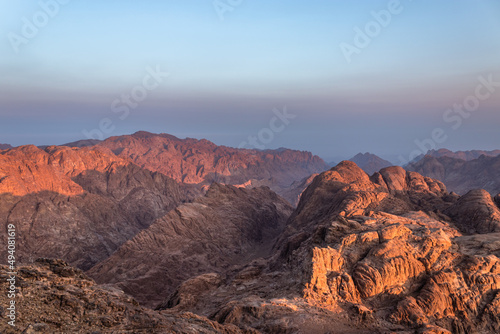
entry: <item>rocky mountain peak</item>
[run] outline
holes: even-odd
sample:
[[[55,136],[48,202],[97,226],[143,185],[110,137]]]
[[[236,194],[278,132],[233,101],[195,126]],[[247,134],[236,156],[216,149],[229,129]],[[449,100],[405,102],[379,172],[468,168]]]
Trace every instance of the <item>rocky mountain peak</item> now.
[[[408,172],[399,166],[385,168],[370,177],[352,161],[343,161],[335,167],[318,175],[311,184],[304,192],[297,208],[291,219],[301,229],[310,224],[318,224],[316,217],[322,221],[332,219],[339,215],[347,216],[360,215],[365,215],[374,210],[383,210],[393,213],[403,213],[414,210],[431,210],[436,205],[440,208],[446,208],[444,197],[448,195],[446,188],[441,182],[423,176],[414,172]],[[426,204],[433,201],[433,205]]]

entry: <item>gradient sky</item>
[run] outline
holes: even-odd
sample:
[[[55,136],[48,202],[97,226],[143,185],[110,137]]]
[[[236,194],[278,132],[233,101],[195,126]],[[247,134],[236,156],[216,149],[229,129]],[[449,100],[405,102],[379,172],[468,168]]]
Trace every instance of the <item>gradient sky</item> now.
[[[389,23],[348,63],[340,47],[342,42],[354,45],[355,27],[362,29],[375,18],[370,13],[387,9],[391,1],[277,0],[243,0],[220,19],[211,0],[121,1],[104,0],[94,1],[73,0],[66,4],[15,52],[11,40],[14,33],[22,37],[23,20],[43,19],[40,2],[0,0],[0,143],[21,144],[60,144],[84,138],[83,130],[94,130],[105,117],[111,120],[114,130],[105,136],[128,134],[140,130],[169,133],[181,137],[207,138],[218,144],[236,146],[269,126],[275,107],[297,116],[264,147],[269,148],[286,147],[311,151],[328,160],[348,158],[359,152],[370,151],[398,162],[398,156],[407,157],[418,148],[414,140],[425,141],[437,127],[444,131],[446,140],[436,146],[454,149],[500,149],[500,86],[455,129],[442,119],[447,109],[474,94],[481,76],[500,82],[500,1],[432,0],[400,0],[400,14],[393,14]],[[122,120],[111,109],[113,101],[142,83],[148,66],[168,71],[170,76]],[[220,0],[221,4],[239,1]]]

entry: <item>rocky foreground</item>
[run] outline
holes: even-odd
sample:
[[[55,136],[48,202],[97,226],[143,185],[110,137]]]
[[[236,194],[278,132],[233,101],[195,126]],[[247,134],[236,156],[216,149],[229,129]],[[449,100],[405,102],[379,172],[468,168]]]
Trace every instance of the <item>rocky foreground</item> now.
[[[69,266],[64,261],[58,260],[39,259],[34,264],[17,268],[18,292],[16,299],[17,304],[15,326],[11,326],[7,323],[9,311],[4,305],[9,305],[9,300],[5,294],[0,294],[0,313],[2,320],[0,327],[0,333],[145,333],[181,333],[185,334],[198,333],[243,333],[237,327],[222,325],[191,313],[185,312],[172,315],[162,312],[158,312],[142,307],[134,300],[119,290],[110,286],[98,286],[80,270]],[[7,266],[0,266],[0,287],[3,292],[7,290],[6,278],[9,277]]]

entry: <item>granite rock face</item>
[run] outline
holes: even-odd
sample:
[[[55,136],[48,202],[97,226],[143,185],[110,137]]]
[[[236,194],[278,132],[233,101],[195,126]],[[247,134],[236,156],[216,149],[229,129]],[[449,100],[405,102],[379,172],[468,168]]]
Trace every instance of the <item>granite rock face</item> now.
[[[488,192],[484,190],[472,190],[458,200],[457,203],[444,212],[453,218],[457,225],[466,233],[485,233],[500,232],[500,209]]]
[[[80,150],[63,147],[52,147],[42,150],[34,146],[22,146],[17,148],[0,152],[0,193],[9,193],[16,196],[23,196],[34,192],[49,191],[65,195],[75,195],[82,194],[83,190],[79,185],[72,181],[71,177],[87,170],[104,171],[115,166],[125,165],[129,163],[104,150],[98,150],[84,149]]]

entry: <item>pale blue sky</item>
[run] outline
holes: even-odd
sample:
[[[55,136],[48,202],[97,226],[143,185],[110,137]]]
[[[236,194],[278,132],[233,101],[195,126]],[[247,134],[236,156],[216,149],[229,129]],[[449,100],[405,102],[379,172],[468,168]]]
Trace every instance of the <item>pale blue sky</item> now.
[[[41,11],[40,2],[0,1],[0,141],[15,145],[52,143],[59,144],[83,137],[82,131],[96,128],[102,118],[111,118],[114,128],[110,136],[143,130],[209,139],[219,144],[235,146],[269,125],[273,109],[285,106],[297,117],[265,147],[272,148],[283,146],[309,150],[328,159],[338,156],[348,157],[360,151],[370,151],[384,155],[407,155],[415,148],[414,139],[425,139],[436,126],[445,129],[450,138],[441,145],[452,149],[499,148],[500,91],[481,104],[478,110],[456,131],[441,119],[444,111],[474,93],[479,77],[491,74],[500,82],[500,1],[459,1],[401,0],[402,13],[392,16],[391,21],[348,64],[339,46],[342,42],[353,44],[355,26],[362,28],[373,19],[371,12],[385,10],[391,1],[282,1],[245,0],[225,15],[222,22],[210,0],[146,1],[69,1],[16,53],[8,39],[15,33],[22,36],[23,16],[30,21]],[[110,110],[112,102],[142,82],[148,66],[158,66],[170,73],[169,77],[122,121]]]

